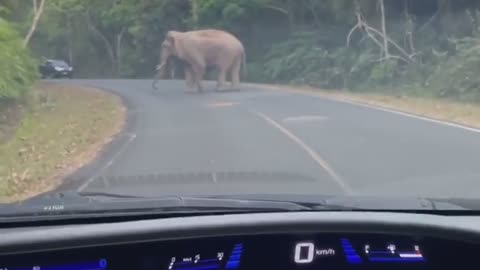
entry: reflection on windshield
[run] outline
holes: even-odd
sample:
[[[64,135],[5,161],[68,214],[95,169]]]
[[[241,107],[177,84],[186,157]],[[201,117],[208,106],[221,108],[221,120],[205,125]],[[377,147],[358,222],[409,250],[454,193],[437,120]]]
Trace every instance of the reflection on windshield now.
[[[0,6],[0,64],[3,71],[0,75],[0,199],[7,204],[47,194],[114,194],[123,200],[171,196],[253,196],[257,199],[274,195],[297,196],[335,196],[377,198],[382,201],[412,198],[442,198],[477,199],[480,153],[480,2],[473,0],[365,0],[361,1],[341,0],[247,0],[243,1],[189,0],[36,0],[32,1],[1,1]],[[63,203],[73,202],[75,196],[53,196]],[[394,204],[379,203],[387,208]]]

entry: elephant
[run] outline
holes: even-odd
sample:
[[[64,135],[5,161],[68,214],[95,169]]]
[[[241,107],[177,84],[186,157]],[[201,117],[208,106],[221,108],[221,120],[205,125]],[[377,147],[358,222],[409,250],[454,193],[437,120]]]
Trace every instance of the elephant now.
[[[227,75],[231,76],[231,87],[234,89],[239,89],[240,77],[240,72],[242,68],[245,75],[245,70],[246,58],[244,46],[236,37],[229,33],[221,30],[213,29],[205,29],[185,32],[173,31],[168,31],[164,40],[161,45],[160,62],[157,68],[160,71],[167,69],[172,57],[180,60],[183,64],[187,88],[194,89],[199,92],[203,91],[202,81],[207,68],[213,68],[218,71],[217,86],[217,90],[225,90]]]

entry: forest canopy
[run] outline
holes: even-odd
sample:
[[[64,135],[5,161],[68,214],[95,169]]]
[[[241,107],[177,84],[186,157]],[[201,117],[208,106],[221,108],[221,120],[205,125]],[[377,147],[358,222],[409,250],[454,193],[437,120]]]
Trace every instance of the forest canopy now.
[[[480,2],[474,0],[236,0],[41,0],[32,2],[45,2],[43,13],[28,45],[37,59],[44,57],[64,59],[73,64],[79,77],[107,77],[146,78],[151,77],[158,60],[160,44],[168,30],[184,31],[193,29],[218,28],[233,32],[244,43],[247,53],[248,81],[302,84],[325,88],[339,89],[392,91],[472,100],[480,98],[480,78],[478,74],[480,67]],[[31,1],[1,0],[1,16],[11,24],[14,31],[26,36],[36,15]],[[5,28],[5,22],[0,22],[0,28]]]

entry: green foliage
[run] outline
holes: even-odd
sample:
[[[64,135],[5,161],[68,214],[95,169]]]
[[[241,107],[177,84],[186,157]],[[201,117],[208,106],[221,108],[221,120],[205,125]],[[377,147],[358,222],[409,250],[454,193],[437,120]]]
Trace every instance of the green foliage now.
[[[23,97],[29,90],[31,85],[36,78],[36,65],[30,55],[28,50],[22,48],[22,40],[18,34],[9,23],[0,18],[0,89],[0,99],[17,99]]]
[[[480,39],[474,38],[465,38],[456,41],[457,45],[458,53],[443,64],[436,71],[433,75],[431,81],[431,88],[436,90],[436,92],[439,96],[443,96],[459,98],[475,98],[480,101],[480,77],[478,73],[480,66]]]
[[[357,22],[355,12],[359,10],[367,24],[381,31],[380,23],[379,0],[236,0],[48,0],[44,15],[30,44],[36,57],[45,56],[65,59],[75,65],[77,77],[151,77],[158,60],[160,44],[168,30],[184,31],[205,28],[220,28],[234,33],[244,43],[247,53],[248,80],[266,82],[298,83],[327,88],[345,88],[355,90],[374,90],[391,89],[398,92],[415,90],[417,94],[462,98],[480,97],[476,75],[480,70],[479,2],[475,0],[443,0],[420,1],[406,0],[383,0],[386,12],[386,30],[389,37],[408,54],[413,54],[413,61],[405,61],[406,55],[389,43],[389,53],[395,56],[401,56],[403,61],[395,57],[386,59],[381,48],[383,40],[379,34],[373,34],[380,42],[375,42],[359,28],[353,33],[348,48],[345,43],[348,33]],[[32,12],[30,1],[4,0],[5,6],[0,12],[23,35],[29,25]],[[404,13],[407,6],[409,13]]]

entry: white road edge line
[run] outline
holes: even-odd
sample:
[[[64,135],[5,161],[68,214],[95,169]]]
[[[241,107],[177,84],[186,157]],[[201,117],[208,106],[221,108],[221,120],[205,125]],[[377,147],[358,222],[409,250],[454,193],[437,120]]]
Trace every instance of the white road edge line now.
[[[313,93],[308,93],[303,91],[299,91],[284,89],[274,89],[264,88],[262,89],[273,91],[282,91],[290,93],[294,93],[323,99],[352,105],[386,112],[403,116],[419,120],[421,120],[446,126],[451,127],[457,128],[476,133],[480,133],[480,129],[468,126],[447,121],[414,114],[406,112],[399,110],[387,108],[379,105],[373,105],[354,101],[343,98],[339,98],[324,96],[320,94]]]
[[[77,190],[77,192],[81,192],[89,185],[94,181],[97,176],[98,176],[106,170],[111,166],[112,166],[115,161],[126,149],[137,136],[136,134],[131,134],[129,138],[123,145],[115,154],[100,170],[81,185]]]
[[[277,122],[271,118],[264,114],[259,112],[253,111],[253,113],[263,119],[268,123],[282,132],[282,133],[299,146],[323,169],[324,169],[335,182],[337,184],[342,188],[344,192],[348,194],[352,194],[353,192],[349,186],[331,167],[322,157],[304,142],[299,138]]]
[[[436,119],[424,116],[417,115],[410,113],[384,107],[380,106],[372,105],[343,99],[327,98],[334,101],[341,102],[349,104],[368,108],[378,110],[408,117],[416,119],[434,123],[447,126],[466,130],[471,132],[480,133],[480,129],[467,126],[460,124],[455,123]]]

